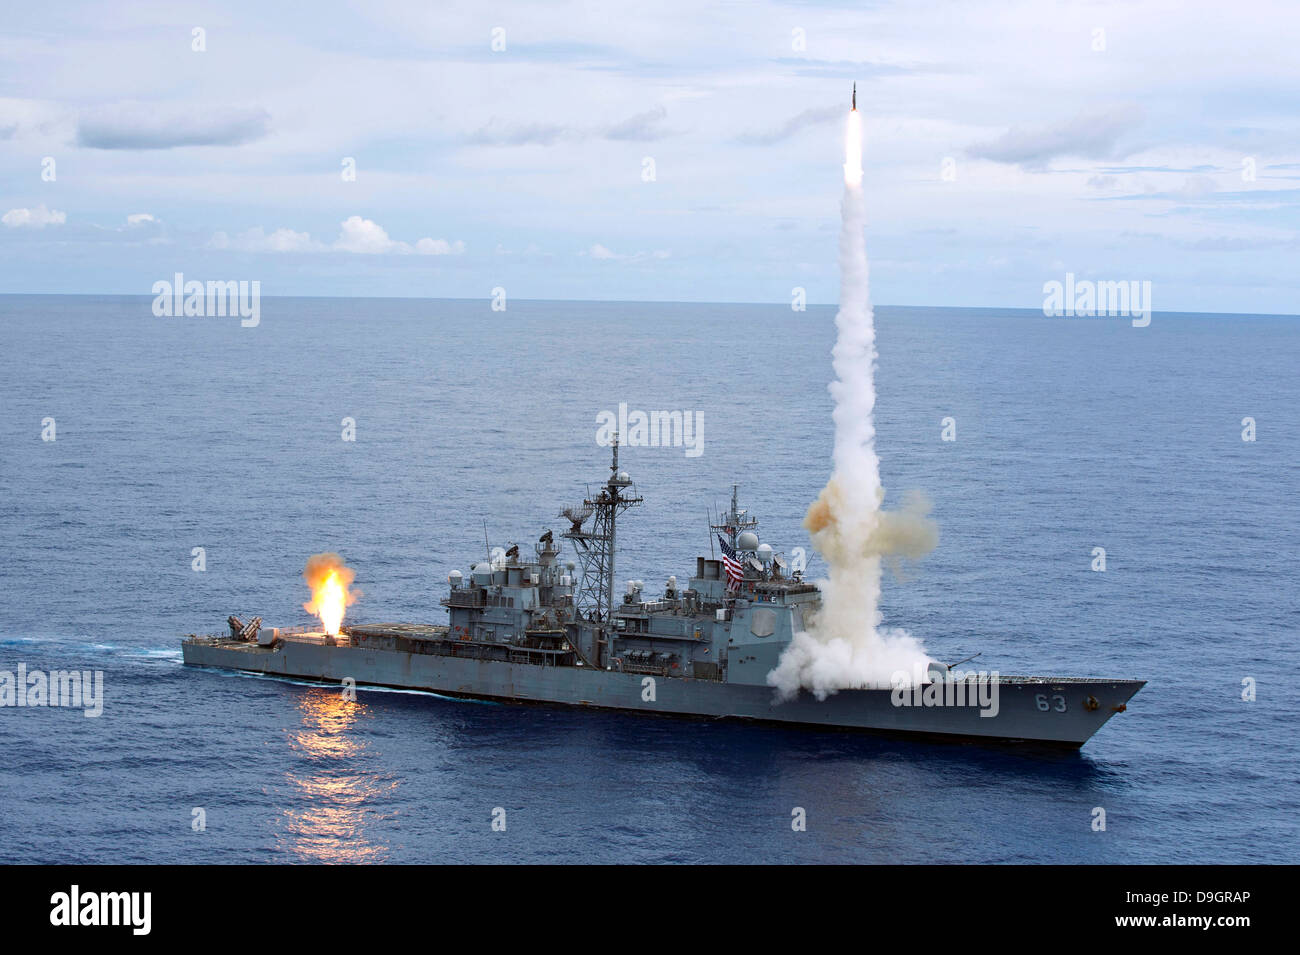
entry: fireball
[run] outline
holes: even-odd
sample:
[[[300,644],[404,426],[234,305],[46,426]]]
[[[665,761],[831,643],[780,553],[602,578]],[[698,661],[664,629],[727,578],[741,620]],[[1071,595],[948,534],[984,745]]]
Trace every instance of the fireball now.
[[[338,635],[345,613],[345,608],[355,602],[357,594],[348,590],[355,576],[354,571],[345,565],[341,556],[335,553],[322,553],[309,557],[303,572],[303,576],[312,593],[311,600],[303,605],[304,609],[318,616],[326,633],[332,635]]]

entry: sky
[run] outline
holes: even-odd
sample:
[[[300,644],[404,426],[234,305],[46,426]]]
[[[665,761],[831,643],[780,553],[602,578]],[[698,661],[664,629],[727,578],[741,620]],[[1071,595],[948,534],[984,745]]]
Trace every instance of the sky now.
[[[799,288],[811,304],[836,301],[844,120],[855,81],[867,139],[864,163],[873,300],[892,305],[1042,307],[1045,283],[1065,277],[1151,282],[1154,310],[1300,314],[1300,55],[1300,7],[1293,2],[907,2],[403,3],[129,2],[5,4],[0,36],[0,293],[148,294],[159,279],[260,280],[262,295],[394,296],[490,299],[497,287],[513,298],[790,303]]]

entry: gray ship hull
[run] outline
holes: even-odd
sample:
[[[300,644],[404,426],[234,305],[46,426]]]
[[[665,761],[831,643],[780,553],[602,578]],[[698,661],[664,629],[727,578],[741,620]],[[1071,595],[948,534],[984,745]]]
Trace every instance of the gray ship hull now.
[[[1127,703],[1146,681],[998,676],[996,693],[986,687],[982,706],[971,687],[969,702],[959,705],[925,700],[909,691],[896,692],[886,689],[843,690],[820,701],[806,691],[788,702],[777,702],[774,690],[766,686],[674,677],[648,677],[642,674],[584,667],[549,666],[328,644],[318,641],[281,640],[274,648],[222,637],[191,637],[182,643],[185,664],[330,682],[424,690],[452,696],[517,703],[568,705],[664,715],[741,720],[893,735],[987,741],[1032,742],[1078,748]]]

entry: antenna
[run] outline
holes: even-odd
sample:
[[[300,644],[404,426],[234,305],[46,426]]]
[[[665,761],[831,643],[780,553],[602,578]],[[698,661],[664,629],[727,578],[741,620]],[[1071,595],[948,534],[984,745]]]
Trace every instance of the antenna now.
[[[584,530],[578,522],[562,535],[572,541],[583,562],[582,584],[575,602],[580,612],[585,611],[597,621],[608,624],[611,620],[614,604],[614,586],[617,516],[630,507],[641,503],[643,499],[638,495],[624,493],[633,483],[618,467],[618,433],[613,433],[611,474],[594,496],[590,492],[581,509],[592,515],[591,530]],[[600,655],[598,650],[595,662],[600,665]]]
[[[755,530],[758,525],[757,519],[750,515],[748,508],[740,509],[738,498],[738,484],[733,483],[729,510],[725,515],[715,509],[715,513],[712,519],[711,530],[715,532],[719,532],[728,539],[732,547],[736,547],[741,533]]]

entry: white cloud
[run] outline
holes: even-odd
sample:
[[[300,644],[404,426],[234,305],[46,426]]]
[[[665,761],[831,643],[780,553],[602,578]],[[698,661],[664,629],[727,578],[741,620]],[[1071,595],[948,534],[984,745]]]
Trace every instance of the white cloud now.
[[[129,214],[126,218],[127,225],[133,227],[149,224],[156,224],[160,221],[151,214],[145,213],[138,213],[134,214]]]
[[[605,261],[638,262],[650,259],[668,259],[671,254],[669,250],[640,251],[635,253],[625,254],[616,253],[602,244],[596,243],[586,250],[579,252],[579,256],[588,256],[595,260]]]
[[[443,239],[422,238],[415,244],[415,249],[418,254],[433,255],[461,254],[465,247],[464,242],[459,240],[451,243]]]
[[[275,253],[323,251],[326,247],[312,239],[308,233],[282,228],[268,234],[259,227],[255,227],[237,235],[232,239],[224,232],[217,232],[209,244],[214,248],[250,252],[271,252]]]
[[[12,228],[23,227],[42,228],[47,225],[60,225],[66,223],[66,212],[49,209],[42,203],[33,209],[19,208],[9,210],[0,220],[5,225]]]
[[[371,255],[395,254],[446,255],[462,254],[465,250],[465,242],[458,240],[453,242],[443,239],[421,238],[414,245],[391,238],[383,228],[373,221],[359,216],[351,216],[342,223],[339,236],[331,245],[313,239],[309,233],[282,228],[268,234],[260,227],[252,228],[232,238],[223,231],[215,233],[209,243],[212,248],[224,250],[279,253],[292,252],[316,252],[335,251]]]
[[[342,223],[340,235],[333,246],[338,250],[363,254],[382,254],[396,252],[409,252],[409,246],[391,239],[383,228],[373,221],[359,216],[351,216]]]

